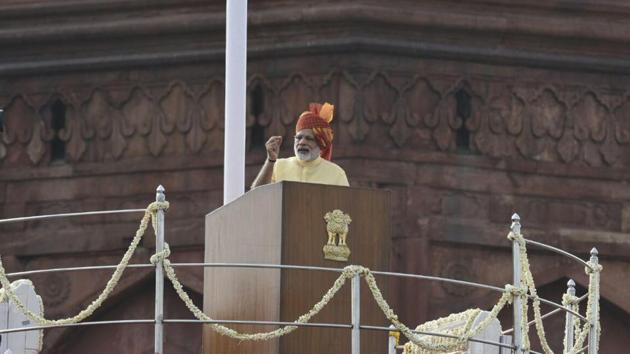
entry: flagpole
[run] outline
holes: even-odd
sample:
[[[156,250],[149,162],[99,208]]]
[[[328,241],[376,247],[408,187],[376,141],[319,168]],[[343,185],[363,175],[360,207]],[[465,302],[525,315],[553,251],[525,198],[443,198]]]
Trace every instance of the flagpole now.
[[[247,0],[226,0],[226,58],[225,81],[225,124],[224,157],[224,205],[241,196],[245,189],[245,142],[246,120],[246,78],[247,56]]]

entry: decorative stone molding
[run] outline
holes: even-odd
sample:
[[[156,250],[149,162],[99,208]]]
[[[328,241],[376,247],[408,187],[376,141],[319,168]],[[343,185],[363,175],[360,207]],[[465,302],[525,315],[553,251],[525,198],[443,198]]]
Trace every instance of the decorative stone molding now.
[[[452,78],[434,75],[401,75],[382,70],[360,75],[341,70],[323,76],[298,73],[279,78],[256,75],[249,80],[250,93],[255,87],[263,97],[262,111],[253,113],[249,104],[247,125],[250,130],[257,125],[267,135],[291,136],[295,119],[309,101],[323,98],[337,103],[338,119],[335,126],[339,146],[382,144],[391,149],[456,152],[456,131],[463,129],[470,135],[469,152],[495,158],[507,158],[595,166],[624,166],[629,163],[620,158],[630,142],[630,95],[626,92],[608,92],[601,88],[513,82],[474,77]],[[202,154],[222,150],[223,108],[223,82],[219,79],[211,79],[204,85],[192,85],[182,81],[172,81],[162,90],[149,89],[140,84],[121,88],[96,87],[86,96],[67,89],[50,93],[66,105],[66,125],[57,135],[67,146],[67,161],[71,163],[113,161],[139,157],[154,157]],[[6,128],[0,143],[0,160],[3,166],[43,166],[47,164],[49,144],[54,135],[45,109],[53,99],[44,100],[24,93],[10,98],[6,107]],[[458,92],[465,92],[471,114],[465,118],[457,116]]]

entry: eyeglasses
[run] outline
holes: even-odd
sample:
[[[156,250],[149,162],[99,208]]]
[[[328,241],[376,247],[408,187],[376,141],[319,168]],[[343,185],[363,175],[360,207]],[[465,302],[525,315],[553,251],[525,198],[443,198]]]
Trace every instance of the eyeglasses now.
[[[308,135],[303,135],[299,134],[294,137],[294,138],[296,142],[297,142],[303,139],[309,142],[313,142],[315,141],[315,137]]]

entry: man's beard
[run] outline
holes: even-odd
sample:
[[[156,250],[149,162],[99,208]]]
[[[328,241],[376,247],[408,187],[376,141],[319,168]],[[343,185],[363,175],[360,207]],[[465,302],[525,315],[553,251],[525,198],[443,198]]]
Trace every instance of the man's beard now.
[[[321,151],[319,147],[312,148],[307,151],[299,151],[296,146],[295,150],[295,154],[298,159],[302,161],[312,161],[316,159],[320,156]]]

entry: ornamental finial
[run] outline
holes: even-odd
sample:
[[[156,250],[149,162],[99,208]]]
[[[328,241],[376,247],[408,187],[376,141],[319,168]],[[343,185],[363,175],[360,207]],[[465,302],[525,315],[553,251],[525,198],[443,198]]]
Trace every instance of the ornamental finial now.
[[[590,262],[594,264],[598,264],[598,251],[594,246],[590,252]]]
[[[159,185],[156,189],[156,201],[159,202],[163,202],[166,200],[165,195],[165,188],[161,185]]]
[[[520,216],[516,213],[515,212],[512,216],[512,223],[510,227],[511,230],[513,234],[519,235],[521,232]]]
[[[576,284],[574,280],[573,279],[569,279],[569,280],[567,283],[567,289],[566,293],[570,295],[575,296],[576,291],[575,286]]]

